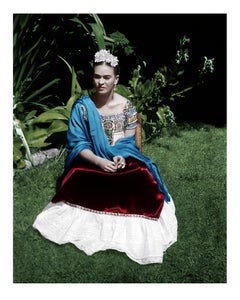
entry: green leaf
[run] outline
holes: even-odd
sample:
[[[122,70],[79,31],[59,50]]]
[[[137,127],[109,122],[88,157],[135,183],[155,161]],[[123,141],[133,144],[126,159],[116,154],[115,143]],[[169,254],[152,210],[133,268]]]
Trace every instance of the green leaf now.
[[[84,28],[85,31],[89,34],[90,34],[90,32],[83,22],[80,21],[82,20],[80,20],[76,17],[73,18],[69,20],[72,21],[78,24],[79,26],[80,24],[80,27]]]
[[[179,72],[178,70],[177,76],[179,76],[183,74],[184,72],[184,70],[180,70]]]
[[[72,81],[71,96],[80,97],[80,96],[82,92],[81,86],[80,85],[77,79],[77,75],[75,71],[74,67],[72,67]]]
[[[30,112],[26,115],[25,120],[26,121],[31,120],[36,114],[37,110],[34,110]]]
[[[93,35],[94,37],[95,35],[96,42],[100,51],[102,49],[106,49],[106,47],[104,37],[105,34],[103,29],[97,24],[93,23],[88,24],[92,27]]]
[[[53,109],[48,111],[47,111],[39,115],[32,123],[32,124],[39,123],[45,123],[52,122],[54,120],[68,120],[68,118],[64,115],[63,114],[58,112]]]
[[[67,66],[70,72],[72,73],[72,69],[70,65],[64,58],[59,55],[57,56],[61,59],[62,59]]]
[[[73,105],[77,98],[75,95],[73,96],[71,96],[68,101],[66,107],[67,110],[70,114]]]
[[[91,14],[91,15],[94,19],[96,23],[96,25],[100,28],[101,28],[103,35],[106,36],[106,34],[104,26],[99,17],[97,14]]]
[[[27,101],[28,101],[37,96],[47,89],[60,81],[60,80],[61,79],[57,78],[53,80],[48,83],[39,89],[34,92],[29,96],[24,100]]]
[[[67,131],[68,127],[68,123],[66,122],[64,122],[60,120],[54,120],[50,126],[47,131],[48,132],[48,136],[52,135],[54,133],[58,132],[62,132]]]
[[[171,82],[173,83],[169,82],[168,85],[171,86],[175,86],[179,84],[179,81],[175,81],[177,82]]]
[[[27,133],[27,137],[29,142],[29,146],[32,147],[40,148],[45,147],[51,144],[52,143],[45,143],[45,141],[48,137],[48,129],[44,128],[40,128],[38,127],[28,131]]]
[[[30,48],[28,50],[25,54],[24,52],[24,57],[27,56],[32,52],[34,51],[32,50],[35,50],[42,40],[43,38],[43,36],[40,36],[36,43]]]

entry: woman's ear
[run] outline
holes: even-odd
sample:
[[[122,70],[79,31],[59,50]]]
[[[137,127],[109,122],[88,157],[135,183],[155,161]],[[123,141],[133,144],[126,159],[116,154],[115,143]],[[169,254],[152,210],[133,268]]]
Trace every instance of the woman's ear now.
[[[117,75],[115,79],[114,85],[115,84],[116,86],[119,80],[119,75]]]

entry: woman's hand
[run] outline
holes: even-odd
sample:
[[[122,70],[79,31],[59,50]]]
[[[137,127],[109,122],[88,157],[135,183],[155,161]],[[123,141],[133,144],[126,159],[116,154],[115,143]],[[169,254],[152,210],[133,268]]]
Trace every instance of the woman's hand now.
[[[116,172],[118,168],[116,163],[114,161],[110,161],[110,160],[104,158],[98,157],[96,163],[97,166],[102,170],[106,172]]]
[[[102,170],[106,172],[115,172],[119,169],[124,169],[126,165],[126,163],[125,159],[121,156],[115,156],[114,158],[113,156],[113,161],[111,161],[107,159],[99,157],[96,157],[96,159],[94,161],[95,164]]]
[[[121,156],[116,156],[112,158],[114,159],[113,160],[115,164],[117,167],[117,169],[124,169],[126,165],[126,163],[125,159]]]

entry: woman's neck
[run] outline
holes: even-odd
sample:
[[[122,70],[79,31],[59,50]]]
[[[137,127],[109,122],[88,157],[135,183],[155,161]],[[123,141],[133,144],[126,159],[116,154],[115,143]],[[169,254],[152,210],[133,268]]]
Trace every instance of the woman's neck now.
[[[92,96],[92,98],[95,104],[98,108],[102,107],[110,103],[114,98],[114,93],[112,90],[112,92],[108,94],[104,94],[102,95],[98,93],[94,93]]]

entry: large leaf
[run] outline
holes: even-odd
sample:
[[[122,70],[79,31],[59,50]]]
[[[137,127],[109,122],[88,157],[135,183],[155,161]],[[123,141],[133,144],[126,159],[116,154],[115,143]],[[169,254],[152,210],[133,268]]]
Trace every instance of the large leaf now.
[[[76,100],[76,96],[74,95],[75,96],[71,96],[68,101],[66,107],[67,110],[70,114],[73,105]]]
[[[116,92],[127,98],[130,98],[131,94],[130,88],[124,85],[120,84],[118,84],[115,89]]]
[[[68,117],[67,117],[63,114],[59,112],[54,109],[47,111],[41,114],[36,118],[34,120],[32,123],[32,124],[41,123],[47,123],[51,122],[55,120],[68,120]]]
[[[98,45],[99,50],[104,49],[106,49],[106,46],[104,38],[104,32],[103,28],[99,26],[100,25],[93,23],[88,24],[92,27],[92,29],[93,33],[92,33],[96,40],[97,45]]]
[[[50,126],[47,131],[49,136],[53,134],[54,133],[58,132],[62,132],[67,131],[68,127],[68,123],[64,122],[61,120],[54,120]]]
[[[101,28],[103,35],[106,36],[106,32],[104,26],[99,17],[97,14],[91,14],[91,15],[94,19],[96,23],[96,25],[100,28]]]
[[[27,135],[28,142],[30,147],[39,148],[45,147],[51,144],[52,143],[46,143],[45,141],[48,137],[49,136],[47,128],[43,128],[35,127],[37,128],[31,129],[28,131],[26,137]]]

